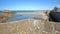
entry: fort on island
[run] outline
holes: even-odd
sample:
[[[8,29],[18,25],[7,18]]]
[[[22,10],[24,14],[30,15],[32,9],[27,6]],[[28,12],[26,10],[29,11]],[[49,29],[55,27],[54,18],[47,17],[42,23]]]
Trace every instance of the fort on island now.
[[[54,9],[50,10],[42,10],[34,12],[16,12],[8,10],[1,11],[0,14],[0,34],[60,34],[60,8],[56,7]],[[13,18],[13,14],[14,15],[17,14],[19,14],[21,17],[21,14],[25,15],[23,14],[29,14],[33,15],[33,18],[30,18],[30,17],[26,19],[21,20],[9,21],[11,22],[7,21],[10,19],[8,18]],[[16,19],[18,17],[17,15]],[[15,17],[16,16],[14,16],[14,17]]]

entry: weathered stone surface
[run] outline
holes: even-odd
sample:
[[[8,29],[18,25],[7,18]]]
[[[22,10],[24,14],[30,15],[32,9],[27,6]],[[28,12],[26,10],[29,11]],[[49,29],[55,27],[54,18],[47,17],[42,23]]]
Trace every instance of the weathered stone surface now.
[[[50,26],[52,25],[49,22],[45,23],[45,28],[44,28],[45,29],[44,31],[41,31],[41,26],[43,25],[41,23],[43,23],[41,20],[38,20],[38,22],[35,22],[36,23],[36,25],[34,23],[35,20],[34,19],[32,20],[29,19],[29,20],[15,21],[16,22],[0,23],[0,34],[40,34],[40,33],[43,33],[43,34],[49,34],[50,31]],[[60,30],[60,24],[56,24],[56,29],[58,31]],[[35,26],[34,26],[35,25]]]
[[[5,23],[0,23],[0,34],[36,34],[38,29],[35,29],[34,25],[33,24],[33,20],[29,21],[31,20],[23,20],[25,21],[20,21],[16,22],[12,23],[14,22],[10,23],[7,23],[3,24]]]
[[[14,17],[12,16],[16,13],[14,12],[12,12],[8,10],[7,10],[0,12],[0,23],[2,23],[6,22],[9,18]]]

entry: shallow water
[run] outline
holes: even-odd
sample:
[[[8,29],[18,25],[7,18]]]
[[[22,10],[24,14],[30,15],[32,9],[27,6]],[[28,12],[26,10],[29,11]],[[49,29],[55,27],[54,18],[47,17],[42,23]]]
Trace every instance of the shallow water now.
[[[33,15],[28,14],[24,14],[20,15],[21,14],[17,14],[13,15],[13,17],[8,19],[8,21],[12,21],[19,20],[31,18],[33,18]]]
[[[36,16],[30,14],[21,14],[23,15],[18,14],[14,14],[13,17],[8,19],[8,21],[14,21],[18,20],[29,19],[36,17]],[[37,17],[41,18],[41,16],[37,16]]]

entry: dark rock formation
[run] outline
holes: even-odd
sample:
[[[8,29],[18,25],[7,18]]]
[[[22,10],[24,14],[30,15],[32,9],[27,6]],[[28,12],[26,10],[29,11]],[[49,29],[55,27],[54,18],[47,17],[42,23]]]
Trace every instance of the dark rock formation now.
[[[50,12],[49,16],[50,15],[49,21],[50,20],[51,21],[60,22],[60,12]]]
[[[60,22],[60,9],[59,11],[60,8],[56,8],[56,6],[49,14],[49,21]]]

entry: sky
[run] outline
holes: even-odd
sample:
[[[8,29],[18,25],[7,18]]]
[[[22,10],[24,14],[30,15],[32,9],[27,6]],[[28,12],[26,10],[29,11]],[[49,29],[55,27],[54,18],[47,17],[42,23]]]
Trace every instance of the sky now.
[[[6,10],[4,9],[9,10],[48,10],[52,9],[56,6],[60,7],[60,0],[0,0],[0,10]]]

